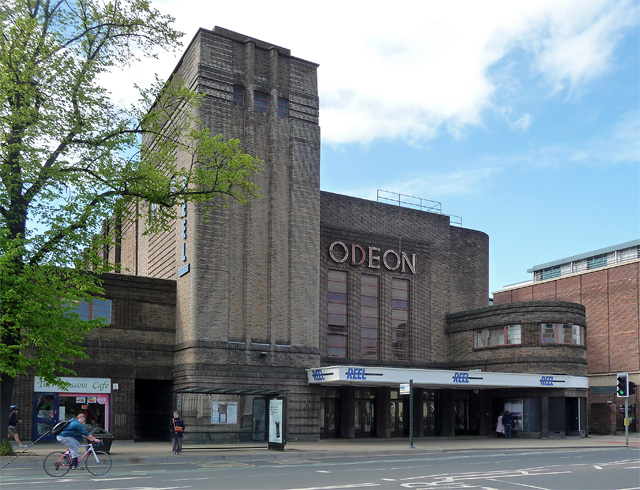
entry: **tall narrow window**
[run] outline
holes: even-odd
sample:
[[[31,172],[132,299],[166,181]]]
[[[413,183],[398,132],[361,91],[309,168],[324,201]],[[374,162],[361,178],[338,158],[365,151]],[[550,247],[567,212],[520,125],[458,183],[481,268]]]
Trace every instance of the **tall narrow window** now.
[[[330,270],[328,273],[328,324],[327,347],[327,355],[331,357],[346,357],[347,353],[347,342],[348,338],[347,323],[347,272]]]
[[[254,92],[254,110],[258,112],[266,113],[268,108],[268,94],[260,92]]]
[[[245,92],[244,87],[238,86],[234,86],[233,89],[233,101],[234,105],[240,106],[244,106],[244,104]]]
[[[409,361],[409,281],[402,279],[392,279],[392,333],[392,360]]]
[[[379,359],[379,277],[372,275],[361,275],[361,313],[360,317],[361,323],[360,339],[361,351],[361,359]]]
[[[289,114],[289,101],[286,99],[282,98],[278,98],[278,116],[285,118],[287,118]]]

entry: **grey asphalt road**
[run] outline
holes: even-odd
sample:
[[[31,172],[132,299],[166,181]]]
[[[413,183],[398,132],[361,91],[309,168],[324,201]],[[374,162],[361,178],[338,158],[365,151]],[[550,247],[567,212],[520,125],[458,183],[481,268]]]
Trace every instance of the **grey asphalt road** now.
[[[509,451],[491,450],[412,455],[387,456],[378,454],[369,456],[329,458],[317,457],[260,461],[208,461],[193,462],[177,460],[165,463],[154,462],[135,464],[116,462],[109,473],[101,477],[92,476],[85,471],[77,471],[60,479],[47,476],[41,468],[22,468],[3,472],[0,482],[3,490],[28,490],[33,489],[168,490],[188,489],[199,490],[313,490],[384,489],[395,490],[414,489],[557,490],[640,490],[640,449],[636,447],[618,447],[614,448],[556,449]]]

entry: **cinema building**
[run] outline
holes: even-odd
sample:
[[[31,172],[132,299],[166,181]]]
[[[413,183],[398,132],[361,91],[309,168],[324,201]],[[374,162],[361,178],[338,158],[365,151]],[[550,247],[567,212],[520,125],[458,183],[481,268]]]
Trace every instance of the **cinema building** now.
[[[414,435],[494,434],[496,418],[506,408],[515,414],[517,437],[586,435],[587,357],[585,308],[576,302],[532,301],[488,306],[488,235],[462,226],[447,215],[427,207],[403,205],[402,196],[394,203],[376,202],[320,191],[320,139],[317,64],[294,57],[287,49],[217,27],[198,31],[174,71],[205,96],[199,117],[213,132],[240,139],[244,150],[266,162],[257,179],[263,197],[246,204],[213,209],[210,220],[202,220],[204,208],[188,205],[170,233],[146,235],[143,220],[122,223],[122,244],[107,251],[112,261],[122,263],[122,273],[107,275],[105,285],[112,327],[91,334],[87,340],[91,362],[78,361],[77,372],[110,381],[108,429],[121,439],[147,439],[176,409],[180,410],[193,437],[263,438],[268,400],[276,397],[286,400],[286,440],[407,436],[409,429],[409,396],[401,393],[401,385],[412,385]],[[32,380],[21,384],[25,397],[35,396]]]

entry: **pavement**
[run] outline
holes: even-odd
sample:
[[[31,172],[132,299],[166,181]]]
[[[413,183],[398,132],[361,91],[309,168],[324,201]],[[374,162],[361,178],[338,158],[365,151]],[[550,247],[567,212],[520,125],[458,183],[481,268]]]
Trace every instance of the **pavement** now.
[[[265,443],[209,444],[184,443],[182,455],[172,455],[172,442],[138,442],[113,439],[110,454],[114,463],[123,462],[129,464],[158,463],[182,461],[189,462],[264,460],[353,456],[425,454],[457,451],[508,450],[525,450],[607,448],[627,446],[635,450],[640,459],[640,433],[629,433],[628,440],[624,434],[607,436],[593,435],[585,438],[531,439],[513,438],[509,439],[477,436],[435,437],[414,438],[411,448],[409,438],[325,439],[315,442],[291,442],[286,444],[284,450],[270,450]],[[18,456],[0,456],[0,469],[7,470],[21,468],[40,467],[46,455],[53,451],[63,450],[64,446],[56,442],[38,442],[23,450]]]

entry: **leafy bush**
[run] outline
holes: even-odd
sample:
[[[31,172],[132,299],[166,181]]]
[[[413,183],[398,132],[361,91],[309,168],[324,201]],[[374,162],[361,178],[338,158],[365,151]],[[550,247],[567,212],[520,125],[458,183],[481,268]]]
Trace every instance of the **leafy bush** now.
[[[4,439],[0,444],[0,456],[13,456],[16,454],[15,453],[12,446],[7,439]]]

